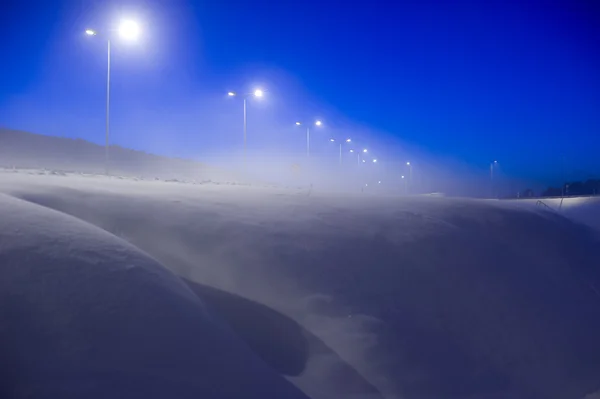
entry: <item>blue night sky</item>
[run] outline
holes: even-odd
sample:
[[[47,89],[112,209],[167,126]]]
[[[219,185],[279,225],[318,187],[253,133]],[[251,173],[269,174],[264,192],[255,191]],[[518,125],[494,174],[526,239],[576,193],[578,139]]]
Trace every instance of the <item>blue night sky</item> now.
[[[0,125],[45,134],[80,137],[102,144],[104,131],[106,44],[102,37],[86,37],[82,32],[88,26],[107,33],[122,16],[132,16],[142,23],[143,38],[136,44],[113,41],[111,124],[113,142],[147,151],[200,158],[208,152],[226,151],[241,146],[241,102],[223,95],[229,90],[249,90],[257,84],[270,91],[264,101],[249,104],[249,147],[278,143],[287,149],[302,148],[303,138],[292,126],[297,119],[323,118],[332,131],[321,134],[351,135],[390,158],[411,148],[441,159],[453,159],[484,170],[497,158],[507,174],[520,179],[556,183],[563,167],[572,178],[582,179],[600,175],[600,8],[595,1],[363,1],[169,0],[161,1],[7,1],[0,8]]]

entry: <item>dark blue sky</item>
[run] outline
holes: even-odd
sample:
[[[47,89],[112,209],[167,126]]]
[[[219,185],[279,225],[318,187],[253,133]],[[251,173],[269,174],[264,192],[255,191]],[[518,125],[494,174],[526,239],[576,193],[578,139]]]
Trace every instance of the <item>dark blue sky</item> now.
[[[123,16],[133,16],[143,22],[143,40],[135,45],[113,42],[112,109],[113,142],[163,153],[202,157],[204,153],[241,145],[239,122],[240,104],[222,97],[227,90],[243,90],[259,84],[271,91],[263,103],[249,105],[250,146],[259,147],[266,142],[287,141],[284,146],[301,148],[303,138],[290,127],[296,119],[324,118],[335,134],[351,135],[388,156],[415,147],[435,156],[455,159],[485,169],[491,160],[499,159],[507,175],[552,183],[562,173],[561,158],[573,179],[600,175],[600,8],[595,1],[372,1],[241,1],[237,0],[109,1],[7,1],[0,10],[0,125],[41,133],[85,138],[97,142],[103,141],[106,55],[103,38],[83,36],[82,31],[89,26],[106,31]]]

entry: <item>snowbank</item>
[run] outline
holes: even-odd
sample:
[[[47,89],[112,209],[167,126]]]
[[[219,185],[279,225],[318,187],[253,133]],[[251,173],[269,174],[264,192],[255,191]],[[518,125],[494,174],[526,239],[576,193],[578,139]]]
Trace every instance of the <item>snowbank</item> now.
[[[407,198],[310,194],[300,191],[227,186],[193,186],[151,182],[101,181],[95,179],[5,175],[0,182],[3,191],[17,197],[67,213],[122,237],[147,252],[180,276],[261,303],[292,319],[319,341],[307,340],[306,362],[302,371],[297,368],[279,370],[312,398],[377,397],[377,390],[387,398],[582,398],[600,389],[600,262],[597,237],[588,229],[540,207],[523,207],[504,202],[419,197]],[[221,306],[218,310],[226,321],[241,317],[242,310]],[[294,352],[286,365],[301,366],[303,357]],[[283,351],[298,351],[298,345],[280,345]],[[237,328],[238,336],[246,327],[241,322]]]
[[[200,300],[182,281],[139,250],[102,230],[66,215],[0,194],[0,397],[10,398],[227,398],[256,397],[306,398],[297,389],[274,373],[226,328],[213,320]]]
[[[563,199],[559,198],[528,199],[514,200],[509,201],[519,205],[530,207],[536,206],[543,207],[547,206],[549,210],[553,211],[575,221],[589,226],[600,231],[600,197],[568,197]]]

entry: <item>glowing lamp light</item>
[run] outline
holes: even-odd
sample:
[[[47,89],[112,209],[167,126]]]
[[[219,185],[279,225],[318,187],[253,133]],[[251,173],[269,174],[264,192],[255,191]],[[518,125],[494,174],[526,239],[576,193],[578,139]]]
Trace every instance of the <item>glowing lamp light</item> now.
[[[134,21],[130,20],[125,20],[121,22],[118,30],[121,38],[132,41],[137,39],[140,33],[140,28],[138,24]]]
[[[86,29],[85,32],[85,34],[89,36],[93,36],[97,34],[96,33],[94,30],[90,29]]]

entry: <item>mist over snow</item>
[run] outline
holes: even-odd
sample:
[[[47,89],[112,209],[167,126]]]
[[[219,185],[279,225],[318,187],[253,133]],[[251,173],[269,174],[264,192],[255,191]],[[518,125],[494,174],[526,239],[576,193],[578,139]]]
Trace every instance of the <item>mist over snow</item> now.
[[[108,240],[150,258],[161,272],[152,278],[173,281],[186,299],[191,294],[180,286],[184,283],[207,306],[216,324],[223,323],[253,354],[237,363],[242,369],[258,359],[272,371],[281,375],[312,399],[371,398],[582,398],[600,390],[600,342],[600,272],[597,254],[600,231],[573,222],[552,209],[518,202],[328,192],[299,187],[156,181],[66,173],[54,175],[49,171],[8,169],[0,173],[0,190],[4,195],[2,213],[4,242],[25,243],[41,234],[69,238],[72,223],[91,232],[90,240]],[[71,242],[68,252],[55,252],[62,242],[37,245],[36,255],[73,262],[53,273],[52,264],[33,257],[20,258],[10,245],[0,251],[13,268],[3,267],[3,281],[11,281],[20,264],[33,276],[41,273],[60,287],[69,274],[80,275],[89,287],[106,288],[111,303],[120,304],[119,296],[109,296],[111,282],[80,268],[96,255],[76,255],[90,247],[86,237]],[[180,364],[182,375],[203,375],[199,363]],[[178,339],[197,348],[214,347],[212,339]],[[33,295],[25,278],[19,284],[22,299]],[[119,286],[137,292],[136,274]],[[128,375],[116,370],[119,379],[145,371],[137,362]],[[116,259],[104,267],[127,268],[128,260]],[[92,345],[109,345],[101,336],[87,335]],[[152,295],[158,303],[174,294],[161,291]],[[241,372],[221,376],[236,385]],[[52,352],[69,368],[74,360]],[[25,231],[9,220],[27,220]],[[138,328],[164,322],[141,320]],[[93,297],[87,302],[74,301],[83,309],[93,304]],[[157,389],[170,389],[167,382],[156,381]],[[79,326],[83,319],[74,317],[70,325]],[[38,371],[23,366],[33,379]],[[44,225],[47,217],[54,221],[51,228]],[[67,334],[58,324],[55,334]],[[112,332],[120,328],[108,321]],[[170,272],[183,279],[176,283]],[[106,298],[99,295],[99,309]],[[58,291],[46,291],[46,295],[58,295]]]
[[[356,192],[377,184],[379,191],[399,193],[420,193],[441,192],[451,195],[484,197],[490,195],[489,163],[494,159],[486,159],[477,164],[469,164],[443,154],[433,154],[403,138],[402,132],[388,132],[350,118],[324,99],[317,101],[301,80],[279,69],[253,67],[257,77],[250,83],[233,79],[227,88],[209,80],[202,91],[179,97],[158,96],[152,94],[154,82],[150,79],[146,85],[124,88],[116,69],[111,103],[110,144],[163,156],[189,159],[236,173],[249,179],[262,179],[281,184],[311,184],[332,189]],[[105,107],[102,96],[89,97],[77,113],[71,112],[75,105],[68,95],[71,89],[76,96],[78,88],[70,85],[62,88],[66,95],[56,99],[50,95],[59,89],[52,82],[25,93],[0,109],[0,127],[46,135],[85,139],[104,146],[105,130]],[[34,141],[30,143],[24,137],[21,146],[9,152],[10,160],[22,154],[27,161],[19,164],[52,167],[41,162],[28,162],[36,158],[46,159],[50,156],[46,148]],[[75,150],[60,153],[60,162],[81,167],[88,163],[96,165],[103,162],[101,151],[85,160]],[[255,86],[265,88],[265,96],[259,99],[250,97],[247,102],[247,140],[246,163],[243,154],[243,95],[252,91]],[[511,193],[527,186],[501,175],[499,169],[496,178],[499,192]],[[156,167],[145,161],[138,171],[168,169],[163,161]],[[310,127],[310,159],[307,155],[307,127]],[[186,82],[173,81],[173,85],[185,89]],[[227,97],[227,91],[239,92],[239,97]],[[358,153],[365,149],[369,150],[359,161]],[[0,152],[5,134],[0,131]],[[7,156],[2,156],[0,163],[6,166]],[[339,143],[343,143],[341,165]],[[322,121],[322,127],[314,126],[316,120]],[[126,156],[121,156],[118,162],[126,162]],[[137,101],[129,100],[135,92]],[[412,173],[407,166],[407,161],[412,164]]]

